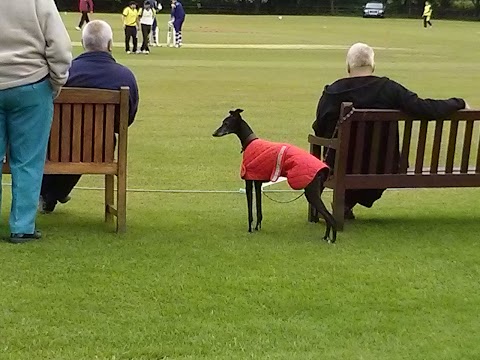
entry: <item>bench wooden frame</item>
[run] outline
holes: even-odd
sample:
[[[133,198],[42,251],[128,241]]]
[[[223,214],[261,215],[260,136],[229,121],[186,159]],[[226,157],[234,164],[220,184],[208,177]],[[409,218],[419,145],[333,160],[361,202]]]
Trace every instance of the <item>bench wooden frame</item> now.
[[[127,144],[128,140],[129,100],[129,87],[122,87],[119,91],[111,90],[80,88],[64,88],[54,103],[54,113],[45,166],[44,174],[98,174],[105,175],[105,222],[111,223],[116,216],[116,231],[122,233],[126,231]],[[118,120],[118,143],[115,151],[115,120]],[[115,208],[115,176],[117,180],[117,203]],[[10,173],[8,162],[3,167],[3,173]]]
[[[344,211],[345,191],[349,189],[402,188],[480,187],[480,111],[470,110],[458,111],[447,119],[421,120],[415,119],[395,110],[355,109],[351,103],[342,103],[337,138],[333,139],[317,137],[309,134],[310,153],[322,160],[323,149],[329,147],[336,150],[335,163],[335,174],[326,182],[326,186],[333,189],[333,213],[340,231],[344,226]],[[364,139],[366,124],[373,126],[372,143],[368,159],[363,159]],[[387,152],[381,155],[384,159],[383,170],[379,172],[379,145],[381,137],[381,129],[387,129]],[[400,167],[395,169],[392,165],[396,150],[400,150]],[[308,211],[308,221],[315,221],[317,215],[310,205]],[[399,142],[400,149],[395,149],[397,130],[400,129]],[[353,145],[350,144],[352,128],[357,134]],[[351,169],[347,170],[348,159],[353,160]],[[442,141],[447,143],[447,147],[442,147]],[[431,132],[428,137],[429,124]]]

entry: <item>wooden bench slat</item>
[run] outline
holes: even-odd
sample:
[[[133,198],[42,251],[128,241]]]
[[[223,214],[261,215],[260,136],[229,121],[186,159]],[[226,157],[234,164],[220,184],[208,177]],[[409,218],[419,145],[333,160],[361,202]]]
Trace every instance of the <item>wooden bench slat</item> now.
[[[478,145],[477,152],[476,169],[477,172],[480,172],[480,130],[479,133],[479,137],[477,147]]]
[[[61,91],[60,95],[55,99],[55,103],[60,104],[103,104],[101,105],[110,104],[120,104],[120,96],[119,91],[111,90],[98,89],[78,88],[63,88],[67,91]]]
[[[361,175],[351,175],[345,177],[345,188],[351,189],[385,188],[387,183],[389,188],[431,188],[454,187],[478,187],[480,184],[480,174],[461,174],[446,176],[443,174],[416,174],[412,175],[402,174],[383,174]]]
[[[115,105],[107,105],[106,108],[105,131],[104,162],[112,162],[114,159],[114,139],[115,135],[114,133],[115,111]]]
[[[84,107],[83,131],[82,146],[82,162],[93,162],[92,152],[93,146],[92,147],[93,142],[94,120],[94,112],[93,105],[87,103]]]
[[[349,120],[353,122],[361,121],[372,122],[382,122],[414,120],[412,117],[402,112],[397,110],[375,109],[355,109],[355,112],[351,116]],[[449,120],[455,120],[457,121],[462,120],[464,121],[471,120],[475,121],[480,119],[480,110],[460,110],[450,116],[449,115]],[[439,119],[437,119],[426,120],[429,121],[435,121]]]
[[[471,147],[472,139],[473,134],[474,122],[469,120],[470,121],[466,121],[464,136],[463,145],[461,164],[461,167],[460,172],[465,174],[468,170]]]
[[[357,174],[361,173],[362,169],[362,165],[364,160],[363,158],[365,142],[365,134],[366,122],[361,122],[357,124],[356,135],[354,156],[353,163],[353,173],[357,173]]]
[[[98,163],[103,161],[103,151],[104,137],[105,113],[103,105],[95,105],[95,109],[94,132],[94,143],[93,160]]]
[[[442,140],[443,126],[444,122],[441,120],[437,121],[436,121],[435,125],[434,138],[432,148],[432,154],[430,166],[430,173],[435,174],[437,173],[438,169],[440,155],[441,145]]]
[[[82,104],[74,104],[73,107],[73,113],[72,134],[71,157],[71,162],[80,162],[81,158],[82,132],[83,108]]]
[[[420,126],[419,136],[418,140],[416,157],[415,168],[415,172],[417,173],[421,173],[423,167],[425,152],[426,141],[427,137],[428,125],[428,121],[421,121]]]
[[[117,174],[118,170],[118,166],[117,163],[82,163],[84,162],[75,163],[71,162],[67,163],[60,163],[46,162],[44,170],[44,173],[49,174]]]
[[[409,159],[410,147],[412,132],[413,125],[413,121],[411,120],[406,120],[405,122],[403,138],[401,155],[400,164],[400,173],[404,173],[407,171]]]
[[[72,109],[72,104],[62,104],[62,114],[60,124],[61,131],[60,162],[67,162],[71,161],[71,143]]]
[[[447,150],[446,165],[446,173],[452,173],[454,165],[455,152],[457,137],[459,121],[457,120],[452,120],[450,123],[449,139],[448,144]]]
[[[308,137],[308,141],[311,145],[312,144],[325,147],[329,147],[333,149],[337,149],[338,147],[338,142],[337,138],[332,139],[314,136],[315,135],[310,134]]]
[[[61,109],[61,105],[55,103],[54,108],[54,114],[50,133],[49,146],[49,150],[47,158],[52,161],[60,161],[60,127]]]
[[[374,122],[373,125],[372,146],[371,147],[369,163],[369,173],[376,173],[377,171],[379,159],[380,154],[379,154],[381,135],[381,131],[382,123],[380,122]]]
[[[389,110],[367,109],[356,109],[349,119],[349,121],[354,122],[386,122],[397,121],[400,119],[409,120],[412,118],[409,116],[404,114],[399,111]]]
[[[387,147],[387,151],[385,161],[385,173],[391,173],[395,170],[396,173],[397,169],[393,167],[395,163],[395,157],[397,152],[397,155],[399,150],[398,147],[398,125],[395,121],[387,124],[388,128]]]

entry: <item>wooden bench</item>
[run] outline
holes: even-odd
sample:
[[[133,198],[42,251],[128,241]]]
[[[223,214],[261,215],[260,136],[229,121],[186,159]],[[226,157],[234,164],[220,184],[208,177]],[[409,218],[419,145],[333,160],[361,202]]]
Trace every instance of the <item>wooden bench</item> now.
[[[473,187],[480,187],[480,111],[468,110],[459,111],[447,119],[425,120],[418,120],[394,110],[355,109],[351,103],[342,103],[337,138],[333,139],[309,135],[310,153],[321,159],[325,148],[329,147],[336,150],[334,173],[325,185],[333,190],[333,214],[341,231],[344,226],[344,209],[345,191],[349,189]],[[366,128],[372,130],[371,145],[364,146]],[[314,221],[317,217],[313,208],[309,207],[308,214],[309,221]],[[379,151],[381,139],[386,139],[387,143],[386,149]],[[399,167],[393,167],[395,156],[399,157]]]
[[[127,162],[128,123],[129,115],[129,87],[123,87],[117,91],[97,89],[77,88],[64,88],[54,104],[54,114],[48,147],[44,174],[98,174],[105,175],[105,221],[112,223],[115,215],[117,220],[116,227],[116,232],[126,232],[126,194]],[[115,134],[114,123],[118,119],[118,142],[115,151]],[[114,191],[115,185],[115,176],[117,180],[117,202],[115,207]],[[3,165],[3,173],[10,173],[8,162]]]

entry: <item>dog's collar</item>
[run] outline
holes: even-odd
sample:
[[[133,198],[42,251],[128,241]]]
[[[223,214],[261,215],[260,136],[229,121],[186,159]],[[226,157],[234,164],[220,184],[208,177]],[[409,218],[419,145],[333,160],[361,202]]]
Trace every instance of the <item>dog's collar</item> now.
[[[246,138],[245,143],[242,148],[241,153],[243,153],[251,142],[256,139],[257,139],[256,135],[253,133]]]

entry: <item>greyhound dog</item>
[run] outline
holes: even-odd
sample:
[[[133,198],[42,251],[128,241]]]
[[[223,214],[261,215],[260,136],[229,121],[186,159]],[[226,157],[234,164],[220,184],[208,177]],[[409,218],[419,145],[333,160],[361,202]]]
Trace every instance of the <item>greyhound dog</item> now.
[[[304,189],[306,199],[324,219],[326,223],[326,229],[323,239],[331,243],[335,243],[337,230],[335,219],[325,206],[321,198],[325,182],[329,173],[329,169],[327,165],[306,151],[289,144],[269,142],[258,138],[250,127],[241,116],[243,109],[238,109],[229,112],[229,116],[224,119],[221,125],[212,135],[216,137],[221,137],[232,133],[237,135],[241,143],[243,156],[241,176],[245,181],[248,210],[248,231],[252,233],[253,211],[253,187],[255,187],[257,220],[255,230],[260,230],[263,218],[261,196],[261,186],[263,182],[275,181],[281,176],[285,176],[290,186],[294,189]],[[329,236],[332,231],[334,236]]]

